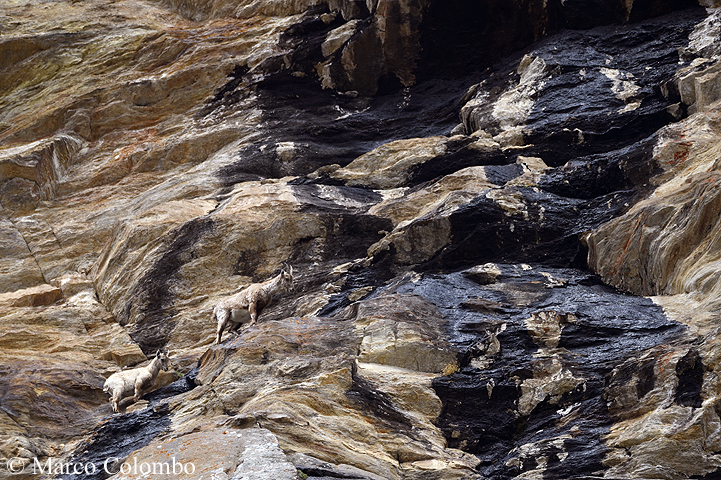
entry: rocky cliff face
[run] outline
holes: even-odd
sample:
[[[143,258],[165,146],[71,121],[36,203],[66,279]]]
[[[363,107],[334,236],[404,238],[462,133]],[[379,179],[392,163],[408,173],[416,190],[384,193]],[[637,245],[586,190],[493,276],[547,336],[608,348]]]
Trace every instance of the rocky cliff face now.
[[[718,315],[720,181],[721,13],[715,3],[678,0],[464,2],[427,0],[187,1],[19,1],[0,8],[0,478],[114,478],[149,478],[320,479],[700,478],[721,468],[721,398]],[[295,268],[295,290],[278,296],[253,326],[216,344],[212,308],[221,298],[276,274],[285,261]],[[156,390],[123,414],[112,414],[102,382],[115,371],[145,363],[162,347],[171,351],[172,370],[159,376]]]

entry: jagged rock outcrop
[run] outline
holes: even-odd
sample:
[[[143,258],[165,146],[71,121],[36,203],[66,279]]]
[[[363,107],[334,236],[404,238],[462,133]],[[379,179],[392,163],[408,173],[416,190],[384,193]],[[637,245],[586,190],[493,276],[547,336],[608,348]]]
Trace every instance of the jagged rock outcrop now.
[[[462,2],[423,0],[249,2],[244,0],[91,2],[16,2],[0,7],[0,351],[0,473],[25,465],[21,478],[142,478],[130,465],[193,465],[193,472],[154,473],[152,478],[220,478],[479,479],[604,477],[677,479],[715,474],[721,464],[718,369],[716,199],[719,99],[719,5],[681,0]],[[257,325],[216,346],[212,307],[222,297],[274,274],[285,261],[294,266],[296,288],[267,307]],[[174,370],[159,377],[158,389],[123,414],[111,415],[103,380],[120,369],[141,364],[161,347],[169,348]],[[36,459],[85,466],[92,474],[37,469]]]

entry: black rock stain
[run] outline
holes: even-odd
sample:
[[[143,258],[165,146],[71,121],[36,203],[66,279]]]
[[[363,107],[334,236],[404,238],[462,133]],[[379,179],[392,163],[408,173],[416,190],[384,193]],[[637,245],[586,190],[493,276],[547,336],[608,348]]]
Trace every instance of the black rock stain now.
[[[68,462],[72,465],[78,464],[84,467],[88,466],[90,473],[60,475],[56,477],[65,480],[103,480],[118,472],[121,465],[129,454],[147,445],[155,438],[170,428],[171,420],[167,405],[161,405],[156,408],[148,408],[136,412],[112,415],[86,440],[78,446]],[[94,469],[90,468],[90,464],[95,465]]]
[[[189,391],[197,386],[196,379],[199,369],[195,367],[181,378],[170,384],[146,394],[143,398],[148,401],[148,407],[137,412],[115,414],[105,419],[90,437],[77,446],[68,463],[90,468],[91,474],[71,474],[55,477],[65,480],[102,480],[117,472],[126,457],[131,453],[149,444],[153,439],[169,430],[171,422],[168,406],[160,401]],[[94,471],[89,465],[95,465]]]
[[[367,380],[359,376],[353,363],[352,382],[351,388],[345,392],[346,397],[361,410],[371,412],[374,418],[381,421],[385,426],[394,431],[400,433],[404,433],[412,437],[413,423],[410,419],[394,406],[393,402],[388,395],[377,389]]]
[[[175,312],[172,306],[174,295],[172,289],[175,275],[192,256],[192,248],[201,238],[213,229],[213,220],[208,217],[200,217],[181,226],[169,234],[169,238],[165,244],[164,252],[151,268],[143,276],[133,289],[133,293],[124,309],[124,316],[121,320],[121,325],[127,325],[130,337],[137,343],[146,355],[151,355],[165,346],[176,323],[171,320]],[[132,316],[136,317],[135,323],[128,325]]]
[[[675,395],[675,401],[678,405],[699,408],[702,406],[701,392],[703,384],[703,377],[705,368],[700,355],[696,348],[691,348],[678,362],[676,366],[676,374],[678,378],[678,384]]]
[[[482,461],[479,470],[485,478],[503,480],[514,477],[533,467],[536,458],[548,456],[544,478],[576,478],[602,471],[606,448],[602,440],[614,421],[603,398],[610,372],[638,352],[678,338],[684,327],[666,318],[661,309],[648,299],[623,294],[614,289],[594,282],[589,273],[580,270],[539,266],[525,271],[519,265],[498,264],[501,273],[496,282],[482,285],[469,278],[465,271],[439,274],[426,271],[421,279],[394,287],[400,293],[419,295],[437,306],[447,320],[446,335],[451,344],[460,352],[463,361],[457,373],[435,379],[432,385],[442,403],[442,411],[435,423],[446,437],[449,446],[474,454]],[[573,316],[574,320],[564,325],[559,343],[558,361],[577,378],[584,379],[575,388],[556,398],[547,397],[539,402],[528,416],[518,414],[518,403],[523,393],[520,387],[525,380],[536,377],[538,344],[529,335],[525,322],[533,311],[557,310]],[[469,298],[480,298],[503,304],[503,308],[490,312],[476,312],[460,306]],[[489,332],[494,332],[500,344],[500,351],[489,356],[490,362],[486,367],[474,366],[473,358],[484,356]],[[515,447],[532,443],[540,449],[538,455],[529,455],[520,466],[508,461],[524,454]],[[636,382],[640,394],[652,387],[653,366]],[[567,281],[564,287],[546,288],[541,271]],[[687,372],[695,372],[696,364],[689,359]],[[628,371],[637,379],[638,371],[633,369]]]

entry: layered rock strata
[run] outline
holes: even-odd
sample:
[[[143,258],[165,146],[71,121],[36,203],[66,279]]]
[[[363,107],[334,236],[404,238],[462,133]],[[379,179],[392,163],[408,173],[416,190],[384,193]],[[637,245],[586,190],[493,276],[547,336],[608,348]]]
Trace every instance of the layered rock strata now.
[[[654,1],[485,2],[476,6],[430,0],[250,2],[235,1],[28,2],[0,6],[0,352],[0,472],[25,466],[14,478],[140,478],[148,474],[131,465],[193,466],[193,472],[153,472],[153,478],[474,479],[607,477],[676,479],[715,474],[720,465],[716,309],[716,183],[719,97],[719,14],[712,2]],[[216,346],[212,308],[220,298],[274,274],[285,261],[294,266],[296,288],[266,308],[258,324]],[[101,385],[115,371],[147,362],[158,348],[169,348],[174,369],[158,378],[157,390],[123,414],[113,415]],[[42,470],[47,461],[94,467],[93,474]]]

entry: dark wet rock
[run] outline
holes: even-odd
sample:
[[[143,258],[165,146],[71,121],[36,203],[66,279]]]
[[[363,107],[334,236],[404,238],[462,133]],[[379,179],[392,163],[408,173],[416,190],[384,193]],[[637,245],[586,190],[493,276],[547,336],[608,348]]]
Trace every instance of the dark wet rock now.
[[[432,2],[422,26],[420,76],[455,75],[466,73],[476,65],[486,68],[501,58],[525,47],[543,36],[565,28],[581,30],[612,23],[620,24],[629,21],[635,22],[685,8],[695,7],[697,3],[689,0],[624,2],[619,0],[575,0],[557,1],[551,0],[547,2],[524,1],[516,3],[517,8],[513,8],[505,1],[492,1],[471,5],[458,1]]]
[[[350,403],[361,410],[372,412],[373,416],[383,422],[386,428],[401,431],[408,431],[412,429],[411,419],[398,410],[393,404],[392,400],[385,394],[377,390],[372,384],[354,374],[352,385],[345,393]]]
[[[171,420],[167,406],[162,406],[157,409],[150,408],[135,412],[111,416],[101,425],[97,428],[91,437],[86,440],[75,449],[75,453],[70,458],[69,463],[86,465],[93,464],[96,468],[94,474],[89,475],[84,472],[79,474],[62,475],[58,477],[67,480],[85,479],[92,480],[101,480],[112,476],[107,472],[117,472],[127,456],[134,451],[147,445],[157,436],[169,429]]]
[[[618,214],[629,197],[629,192],[622,192],[588,201],[577,200],[527,188],[511,189],[524,209],[509,214],[508,210],[486,196],[477,198],[450,214],[451,242],[424,264],[423,268],[434,269],[442,268],[451,269],[482,262],[536,262],[554,266],[584,265],[586,252],[579,240],[581,234]],[[422,230],[423,224],[419,222],[408,228]]]
[[[648,180],[659,170],[651,158],[655,131],[671,119],[666,109],[670,104],[659,89],[678,67],[677,47],[683,43],[702,12],[694,9],[645,21],[641,25],[602,27],[586,32],[571,31],[549,36],[521,55],[495,67],[494,74],[471,90],[469,102],[461,109],[466,132],[483,129],[495,136],[483,149],[473,148],[474,138],[457,136],[433,144],[441,151],[410,167],[403,183],[385,183],[373,178],[373,171],[363,172],[360,159],[330,176],[355,184],[374,186],[411,186],[406,198],[422,189],[432,190],[434,180],[469,167],[483,166],[487,180],[501,184],[515,184],[498,192],[477,194],[462,192],[469,198],[452,210],[434,210],[387,236],[389,256],[375,260],[400,265],[422,264],[428,269],[455,268],[481,262],[539,262],[557,266],[584,266],[586,253],[581,236],[628,209],[629,205],[649,190]],[[523,180],[522,158],[530,156],[559,167],[546,170],[537,180],[538,192],[532,180]],[[653,52],[653,64],[644,64],[647,53]],[[400,145],[386,144],[391,153]],[[570,46],[561,50],[555,46],[560,43]],[[655,40],[660,36],[670,40],[662,42]]]
[[[310,456],[302,454],[293,454],[288,457],[303,475],[307,475],[307,480],[330,480],[335,479],[360,480],[380,480],[376,476],[348,465],[337,465],[319,460]]]
[[[395,93],[373,97],[362,96],[351,98],[318,89],[307,82],[291,77],[284,83],[262,82],[258,87],[258,102],[264,116],[264,129],[274,142],[265,142],[244,147],[237,152],[238,160],[220,170],[217,175],[229,184],[250,179],[296,175],[306,175],[325,165],[336,164],[344,166],[354,159],[389,140],[449,132],[457,122],[457,102],[465,87],[461,82],[432,81]],[[287,159],[283,160],[278,154],[277,144],[288,145]],[[225,108],[233,108],[233,101],[224,103]]]
[[[621,149],[577,158],[567,162],[563,166],[549,171],[539,182],[539,187],[554,194],[573,198],[590,199],[600,197],[618,191],[627,191],[635,189],[640,194],[646,193],[650,188],[647,183],[652,174],[656,172],[658,168],[651,160],[653,156],[652,151],[653,145],[656,138],[653,136]]]
[[[449,321],[448,335],[458,347],[468,352],[458,373],[434,380],[434,388],[443,402],[443,411],[438,421],[451,446],[475,453],[482,461],[481,472],[489,478],[508,478],[539,467],[558,478],[573,478],[601,470],[606,448],[600,440],[612,421],[605,403],[600,398],[606,386],[606,378],[617,364],[636,352],[679,337],[684,328],[665,318],[660,308],[648,300],[622,294],[603,286],[586,286],[588,275],[582,271],[511,265],[498,265],[505,274],[494,284],[480,285],[467,279],[462,272],[444,275],[424,274],[422,279],[403,284],[396,290],[420,295],[434,303]],[[562,312],[566,319],[559,330],[543,330],[553,338],[554,349],[539,346],[536,333],[531,334],[532,318],[542,311]],[[469,297],[504,307],[478,311],[464,307]],[[551,385],[556,381],[558,389],[536,390],[530,413],[524,407],[534,386]],[[641,374],[640,389],[646,389],[654,374],[651,366],[651,376]],[[497,338],[498,346],[489,350],[487,339],[490,334]],[[551,454],[554,459],[541,466],[542,458]],[[558,279],[568,282],[559,287]],[[486,342],[480,349],[477,342]]]
[[[702,400],[701,393],[705,368],[702,360],[697,349],[692,348],[676,363],[676,373],[679,379],[679,383],[676,389],[675,402],[680,405],[693,407],[697,408],[701,407]]]
[[[512,128],[522,128],[523,142],[529,146],[523,155],[540,156],[548,165],[558,166],[575,157],[615,150],[646,138],[663,125],[674,120],[665,109],[671,104],[662,94],[660,86],[673,76],[678,67],[678,47],[684,45],[693,27],[703,16],[703,10],[694,9],[645,21],[639,25],[602,27],[586,31],[569,31],[549,36],[525,51],[525,57],[515,56],[495,68],[494,74],[475,88],[473,98],[482,100],[481,104],[464,107],[463,118],[467,133],[482,129],[495,136]]]
[[[494,314],[498,313],[502,313],[505,309],[505,305],[501,303],[488,300],[481,298],[471,298],[461,303],[460,306],[466,309],[479,313]]]
[[[154,408],[161,400],[185,393],[198,386],[196,381],[198,373],[198,367],[195,367],[179,379],[169,384],[155,390],[143,396],[143,398],[149,402],[149,406]]]

